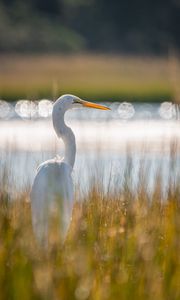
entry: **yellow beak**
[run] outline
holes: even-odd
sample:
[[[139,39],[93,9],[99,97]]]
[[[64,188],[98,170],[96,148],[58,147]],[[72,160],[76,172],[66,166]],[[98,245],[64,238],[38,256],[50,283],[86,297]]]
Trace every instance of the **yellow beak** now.
[[[85,107],[94,108],[104,110],[110,110],[110,108],[106,107],[106,106],[90,102],[84,100],[80,100],[80,103]]]

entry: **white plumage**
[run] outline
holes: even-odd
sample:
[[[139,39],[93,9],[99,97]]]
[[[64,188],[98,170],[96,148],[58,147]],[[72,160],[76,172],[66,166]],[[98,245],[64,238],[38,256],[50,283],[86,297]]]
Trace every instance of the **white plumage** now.
[[[65,156],[61,160],[58,156],[42,163],[38,168],[32,187],[31,194],[31,200],[32,222],[34,233],[37,239],[41,242],[48,242],[49,224],[51,214],[55,212],[56,216],[59,220],[59,230],[61,234],[66,234],[70,222],[73,204],[73,184],[71,175],[75,160],[76,148],[75,137],[71,129],[64,123],[64,114],[69,109],[82,106],[107,110],[107,107],[82,100],[76,96],[70,95],[63,95],[54,103],[52,115],[53,125],[57,135],[62,138],[65,146]]]

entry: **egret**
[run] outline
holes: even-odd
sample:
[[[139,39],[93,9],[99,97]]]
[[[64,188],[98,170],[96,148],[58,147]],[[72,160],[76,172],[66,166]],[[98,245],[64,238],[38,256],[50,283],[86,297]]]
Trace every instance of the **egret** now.
[[[57,157],[46,161],[39,165],[36,176],[35,176],[31,191],[31,201],[32,223],[35,236],[40,242],[48,240],[49,228],[49,217],[54,210],[60,221],[61,227],[60,232],[65,235],[67,231],[70,222],[73,204],[73,184],[71,175],[75,161],[76,149],[76,145],[75,136],[71,128],[66,125],[64,121],[64,115],[68,109],[86,107],[106,110],[110,109],[108,107],[83,100],[73,95],[63,95],[57,99],[53,106],[52,115],[53,126],[58,138],[62,138],[65,148],[65,154],[63,158]]]

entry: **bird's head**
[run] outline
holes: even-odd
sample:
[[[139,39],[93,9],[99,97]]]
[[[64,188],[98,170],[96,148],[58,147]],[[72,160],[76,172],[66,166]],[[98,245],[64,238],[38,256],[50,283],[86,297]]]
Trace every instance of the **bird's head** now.
[[[111,109],[107,107],[106,106],[83,100],[76,96],[68,94],[64,95],[62,95],[55,103],[55,105],[60,105],[61,109],[63,109],[65,111],[69,109],[76,108],[86,107],[99,109],[103,110],[107,110]]]

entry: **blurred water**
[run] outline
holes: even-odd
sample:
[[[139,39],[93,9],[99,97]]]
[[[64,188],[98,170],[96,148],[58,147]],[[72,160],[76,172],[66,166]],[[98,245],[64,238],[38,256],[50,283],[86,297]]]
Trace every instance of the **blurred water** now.
[[[80,120],[85,119],[97,120],[118,119],[126,120],[131,119],[136,120],[153,119],[174,120],[178,117],[179,107],[171,102],[163,102],[158,104],[144,103],[138,103],[134,104],[127,102],[114,102],[112,103],[103,103],[110,107],[112,111],[106,112],[101,112],[98,110],[88,110],[82,109],[74,110],[70,112],[70,119],[76,119]],[[37,101],[21,100],[15,102],[9,103],[0,99],[0,120],[10,120],[19,118],[22,119],[33,119],[46,118],[51,116],[52,111],[53,101],[46,99],[42,99]]]
[[[133,174],[132,184],[136,186],[139,169],[144,159],[149,175],[149,187],[150,189],[156,179],[155,175],[157,170],[161,165],[163,177],[163,183],[165,188],[169,177],[171,145],[175,139],[177,143],[180,139],[179,122],[177,119],[177,107],[170,102],[166,102],[159,104],[134,104],[123,102],[125,103],[106,103],[106,105],[111,107],[111,111],[103,111],[88,109],[77,109],[67,112],[66,117],[67,124],[71,126],[76,136],[77,146],[77,155],[73,175],[76,186],[85,193],[88,189],[90,182],[97,176],[97,180],[102,183],[107,190],[111,181],[118,187],[123,184],[123,175],[125,171],[125,167],[129,163]],[[63,146],[62,141],[58,140],[54,132],[51,121],[52,102],[46,99],[35,102],[31,102],[26,100],[22,100],[10,105],[4,101],[0,101],[0,144],[1,158],[0,162],[1,170],[1,178],[3,175],[4,165],[8,171],[9,181],[8,192],[18,191],[28,186],[30,186],[34,177],[38,164],[45,160],[53,157],[58,154],[63,156]],[[178,172],[180,165],[179,151],[173,172]],[[132,156],[132,161],[127,157]]]

